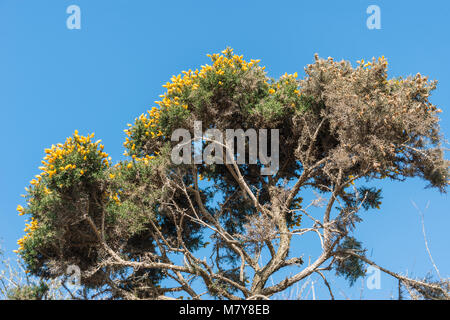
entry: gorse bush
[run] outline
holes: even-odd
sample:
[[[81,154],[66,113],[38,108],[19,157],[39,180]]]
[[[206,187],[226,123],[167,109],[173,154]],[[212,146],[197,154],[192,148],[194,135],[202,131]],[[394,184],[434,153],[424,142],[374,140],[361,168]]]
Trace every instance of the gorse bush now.
[[[420,177],[443,193],[449,183],[448,161],[444,159],[438,117],[440,110],[428,100],[437,83],[419,74],[414,77],[387,79],[388,63],[384,57],[367,62],[359,61],[355,69],[349,62],[319,59],[305,68],[305,77],[299,80],[297,74],[286,74],[277,80],[270,78],[258,60],[246,61],[229,47],[220,54],[209,55],[212,64],[174,76],[164,85],[165,91],[152,109],[136,118],[126,129],[125,154],[129,158],[113,165],[99,141],[93,142],[94,134],[83,136],[76,132],[63,143],[47,149],[40,173],[27,189],[27,205],[18,207],[19,212],[30,217],[26,236],[19,241],[19,252],[31,274],[45,278],[53,278],[63,275],[68,265],[78,265],[82,272],[82,285],[91,290],[103,289],[109,298],[167,298],[179,291],[193,299],[201,298],[192,283],[201,282],[211,296],[230,299],[271,296],[304,279],[324,265],[353,281],[364,274],[362,245],[351,233],[361,219],[360,211],[381,208],[381,190],[371,187],[354,187],[355,180],[370,182],[379,179],[403,180],[409,177]],[[171,160],[171,151],[177,142],[171,141],[172,131],[183,127],[193,134],[195,121],[201,121],[203,128],[230,129],[279,129],[279,170],[271,176],[260,175],[261,164],[174,164]],[[292,238],[315,231],[321,240],[322,252],[314,263],[303,268],[302,252],[291,252]],[[323,196],[323,220],[316,220],[307,213],[311,205],[318,206],[318,199],[309,205],[302,200],[312,190]],[[288,266],[298,268],[298,274],[269,286],[267,281],[271,275]],[[200,259],[195,253],[206,247],[211,255],[210,261]],[[259,260],[264,248],[268,253],[268,263],[260,265]],[[420,281],[404,278],[408,285],[429,285]],[[166,286],[166,279],[174,280],[177,286]]]

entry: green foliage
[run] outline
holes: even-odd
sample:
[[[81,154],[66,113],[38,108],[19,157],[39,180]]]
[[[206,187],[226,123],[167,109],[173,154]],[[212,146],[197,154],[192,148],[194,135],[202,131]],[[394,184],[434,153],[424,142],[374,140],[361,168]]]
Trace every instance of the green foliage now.
[[[364,265],[361,260],[354,256],[349,256],[341,259],[337,259],[335,265],[336,273],[338,276],[342,276],[349,281],[350,285],[352,286],[358,278],[365,276],[365,270]],[[345,237],[344,239],[337,249],[338,251],[343,250],[353,250],[360,254],[365,251],[362,247],[362,244],[353,237]]]
[[[337,194],[344,206],[338,208],[337,229],[346,236],[338,247],[343,250],[362,250],[361,243],[347,234],[361,218],[356,214],[360,205],[366,210],[379,207],[381,203],[381,190],[364,186],[349,192],[350,182],[343,182],[353,178],[402,180],[408,177],[420,176],[442,192],[446,190],[449,176],[448,161],[444,159],[437,114],[441,111],[427,99],[436,84],[421,75],[404,79],[387,80],[387,61],[383,58],[353,68],[349,62],[318,59],[305,69],[306,77],[299,81],[296,74],[282,76],[279,80],[270,79],[258,60],[247,61],[228,48],[220,54],[210,55],[211,64],[194,71],[185,71],[163,86],[166,91],[152,109],[136,118],[125,131],[125,160],[113,166],[99,141],[92,142],[93,135],[81,136],[77,132],[64,143],[46,150],[42,171],[27,190],[25,208],[19,206],[17,211],[31,218],[24,238],[19,241],[19,252],[32,275],[53,278],[63,275],[68,265],[78,265],[83,273],[82,284],[87,288],[101,288],[115,279],[119,285],[113,290],[115,296],[122,290],[136,293],[137,297],[151,298],[163,293],[160,282],[168,277],[167,270],[156,268],[131,268],[133,264],[149,258],[166,262],[171,254],[176,255],[187,250],[194,252],[205,246],[213,250],[215,267],[227,278],[238,281],[238,268],[241,256],[216,235],[211,238],[211,246],[207,246],[205,225],[213,220],[230,235],[245,235],[248,219],[259,217],[261,211],[242,189],[235,177],[225,165],[174,165],[169,158],[173,145],[171,136],[174,129],[185,128],[193,135],[194,121],[202,121],[203,128],[230,129],[279,129],[280,142],[280,170],[271,177],[261,176],[262,163],[240,165],[239,169],[246,183],[260,205],[268,210],[279,210],[283,224],[265,223],[280,234],[282,229],[292,230],[302,224],[302,197],[297,193],[286,207],[279,199],[286,199],[287,183],[295,181],[306,171],[309,175],[302,186],[324,193],[342,183],[347,183]],[[364,274],[362,262],[352,257],[342,257],[335,265],[337,274],[345,276],[351,283]],[[235,292],[235,288],[228,283],[215,279],[220,294]],[[129,265],[109,264],[104,261],[113,251]],[[243,240],[239,244],[251,246]]]
[[[6,298],[10,300],[42,300],[46,299],[46,296],[49,289],[48,285],[44,282],[40,282],[39,284],[31,285],[26,285],[14,288],[11,289],[7,294]]]

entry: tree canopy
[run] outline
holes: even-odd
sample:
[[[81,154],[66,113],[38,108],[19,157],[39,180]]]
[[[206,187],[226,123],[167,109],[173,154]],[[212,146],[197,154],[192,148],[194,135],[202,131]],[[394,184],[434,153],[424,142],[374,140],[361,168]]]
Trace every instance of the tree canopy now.
[[[173,77],[164,85],[165,91],[152,109],[136,118],[125,131],[125,159],[114,164],[99,140],[95,142],[94,134],[80,135],[77,131],[64,142],[46,148],[40,174],[27,186],[26,207],[18,206],[19,213],[30,218],[17,250],[31,274],[48,279],[64,275],[68,265],[77,265],[82,271],[81,284],[89,290],[104,290],[109,298],[138,299],[164,299],[181,292],[194,300],[202,297],[193,283],[201,283],[210,296],[229,299],[271,297],[316,272],[333,271],[353,282],[365,273],[364,263],[368,263],[363,246],[352,234],[364,210],[380,209],[382,191],[368,184],[380,179],[404,180],[410,177],[420,177],[430,186],[444,193],[449,183],[449,161],[445,160],[438,115],[441,111],[428,100],[437,83],[421,75],[388,79],[388,61],[383,57],[369,61],[360,60],[355,68],[347,61],[315,58],[314,62],[306,67],[304,78],[299,79],[297,74],[285,74],[277,80],[269,77],[259,60],[247,61],[227,47],[222,53],[209,55],[211,63]],[[203,128],[226,129],[279,129],[279,168],[275,174],[261,175],[262,163],[232,164],[198,163],[174,165],[170,154],[178,142],[171,139],[173,131],[182,127],[193,134],[195,121],[201,121]],[[317,233],[323,251],[310,265],[304,263],[302,253],[291,250],[293,239],[310,232]],[[423,288],[448,297],[448,291],[438,285],[402,277],[401,282],[413,288]],[[287,267],[294,267],[294,275],[274,284],[267,283],[270,276]],[[322,208],[323,218],[313,217],[309,211],[313,206]],[[304,201],[305,195],[314,191],[319,197],[309,204]],[[366,182],[367,186],[355,188],[355,180]],[[265,252],[268,263],[260,264],[259,258]],[[203,258],[205,249],[211,257]]]

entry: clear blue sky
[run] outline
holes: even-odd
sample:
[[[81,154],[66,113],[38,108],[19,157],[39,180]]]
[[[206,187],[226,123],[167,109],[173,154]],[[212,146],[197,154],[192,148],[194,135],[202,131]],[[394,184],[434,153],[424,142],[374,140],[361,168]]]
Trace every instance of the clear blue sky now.
[[[261,59],[270,75],[277,78],[286,72],[303,74],[303,67],[312,61],[316,51],[320,56],[355,61],[384,55],[389,59],[389,77],[421,73],[440,82],[431,100],[443,110],[441,126],[446,138],[450,138],[450,22],[450,1],[420,1],[216,1],[70,0],[0,0],[0,133],[3,143],[0,160],[0,237],[10,257],[17,241],[23,235],[24,219],[16,214],[15,207],[23,202],[24,188],[38,171],[44,148],[64,140],[76,129],[83,133],[94,132],[104,143],[113,160],[122,159],[125,124],[151,107],[163,90],[162,86],[172,75],[208,62],[206,54],[218,52],[229,46],[248,58]],[[411,204],[412,198],[422,209],[429,200],[431,207],[424,213],[430,248],[443,276],[450,276],[449,197],[424,187],[424,181],[415,179],[402,183],[384,183],[382,210],[365,214],[357,233],[374,260],[395,271],[423,275],[432,269],[425,250],[418,213]],[[382,275],[381,290],[364,290],[364,298],[388,298],[392,291],[396,296],[395,282]],[[66,9],[71,3],[81,7],[81,30],[68,30],[66,26]],[[371,3],[381,7],[381,30],[369,30],[366,26],[366,9]],[[358,298],[360,293],[358,284],[347,293],[352,298]],[[319,288],[317,298],[328,298],[326,292]],[[340,288],[345,289],[345,281],[332,279]],[[336,296],[343,298],[337,289]]]

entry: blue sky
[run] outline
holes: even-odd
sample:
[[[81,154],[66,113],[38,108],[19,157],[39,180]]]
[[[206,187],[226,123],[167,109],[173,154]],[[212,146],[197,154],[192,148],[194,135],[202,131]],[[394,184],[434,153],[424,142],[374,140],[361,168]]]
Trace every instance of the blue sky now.
[[[440,81],[431,101],[443,109],[441,125],[444,135],[449,139],[450,123],[450,40],[450,1],[226,1],[194,1],[58,0],[0,0],[0,135],[4,143],[0,160],[0,236],[9,256],[23,233],[24,219],[15,212],[16,204],[23,204],[24,188],[38,171],[44,148],[63,141],[77,129],[82,133],[94,132],[105,143],[105,150],[116,160],[122,159],[125,124],[152,107],[163,90],[162,85],[173,75],[190,68],[195,69],[209,61],[205,54],[218,52],[229,46],[249,59],[259,59],[271,76],[277,78],[286,72],[303,74],[303,67],[312,61],[316,51],[320,56],[355,61],[384,55],[389,60],[389,77],[420,73]],[[401,183],[383,183],[383,210],[365,213],[356,235],[362,241],[374,260],[395,271],[423,275],[432,269],[423,242],[419,215],[411,203],[412,199],[422,208],[430,202],[425,218],[431,252],[443,276],[449,276],[450,258],[448,253],[450,216],[448,196],[439,194],[436,190],[424,189],[425,183],[417,178]],[[396,296],[395,282],[383,275],[380,290],[364,290],[364,298],[388,298],[392,292]],[[81,8],[81,30],[69,30],[66,26],[66,8],[73,3]],[[369,30],[366,26],[366,8],[373,3],[381,8],[381,30]],[[360,289],[357,284],[346,295],[359,299]],[[345,291],[346,282],[335,278],[334,283]],[[317,298],[328,298],[326,291],[318,288]],[[342,298],[338,288],[335,296]]]

